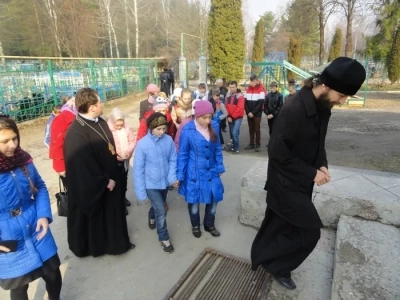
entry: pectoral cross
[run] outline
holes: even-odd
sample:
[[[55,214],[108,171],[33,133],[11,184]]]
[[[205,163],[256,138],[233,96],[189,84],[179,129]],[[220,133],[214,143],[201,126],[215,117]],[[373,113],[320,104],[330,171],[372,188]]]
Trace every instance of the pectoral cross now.
[[[108,143],[108,145],[109,151],[113,154],[111,155],[115,155],[116,154],[114,146],[110,143]]]

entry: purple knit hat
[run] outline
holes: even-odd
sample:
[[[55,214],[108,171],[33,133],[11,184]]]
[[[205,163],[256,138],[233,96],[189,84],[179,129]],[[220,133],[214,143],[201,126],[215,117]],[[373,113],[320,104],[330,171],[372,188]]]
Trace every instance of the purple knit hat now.
[[[201,100],[203,101],[196,101],[194,108],[195,112],[195,118],[197,118],[203,115],[208,114],[213,114],[214,112],[214,110],[211,103],[210,102],[206,100]]]

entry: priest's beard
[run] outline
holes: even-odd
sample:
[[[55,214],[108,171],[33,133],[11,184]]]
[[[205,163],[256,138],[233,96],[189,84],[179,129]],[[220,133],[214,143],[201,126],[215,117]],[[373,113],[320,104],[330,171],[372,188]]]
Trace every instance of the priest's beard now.
[[[327,112],[331,111],[331,110],[336,103],[330,101],[329,94],[328,92],[325,92],[318,97],[316,102],[317,110],[320,112]]]

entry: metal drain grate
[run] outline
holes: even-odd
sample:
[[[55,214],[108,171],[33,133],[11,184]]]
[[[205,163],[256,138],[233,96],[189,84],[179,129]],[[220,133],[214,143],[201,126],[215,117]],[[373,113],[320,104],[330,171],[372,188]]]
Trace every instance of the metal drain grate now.
[[[164,300],[261,300],[265,300],[267,292],[271,284],[272,280],[269,274],[259,268],[256,272],[252,271],[250,262],[206,248],[200,255],[178,282],[165,297]]]

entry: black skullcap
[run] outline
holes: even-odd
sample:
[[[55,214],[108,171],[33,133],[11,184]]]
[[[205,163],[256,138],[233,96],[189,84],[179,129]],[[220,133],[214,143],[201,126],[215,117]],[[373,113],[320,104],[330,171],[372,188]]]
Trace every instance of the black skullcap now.
[[[356,94],[365,80],[366,76],[366,72],[365,69],[357,60],[346,57],[338,57],[330,63],[330,65],[324,69],[320,76],[321,82],[330,88],[340,93],[351,96]]]

